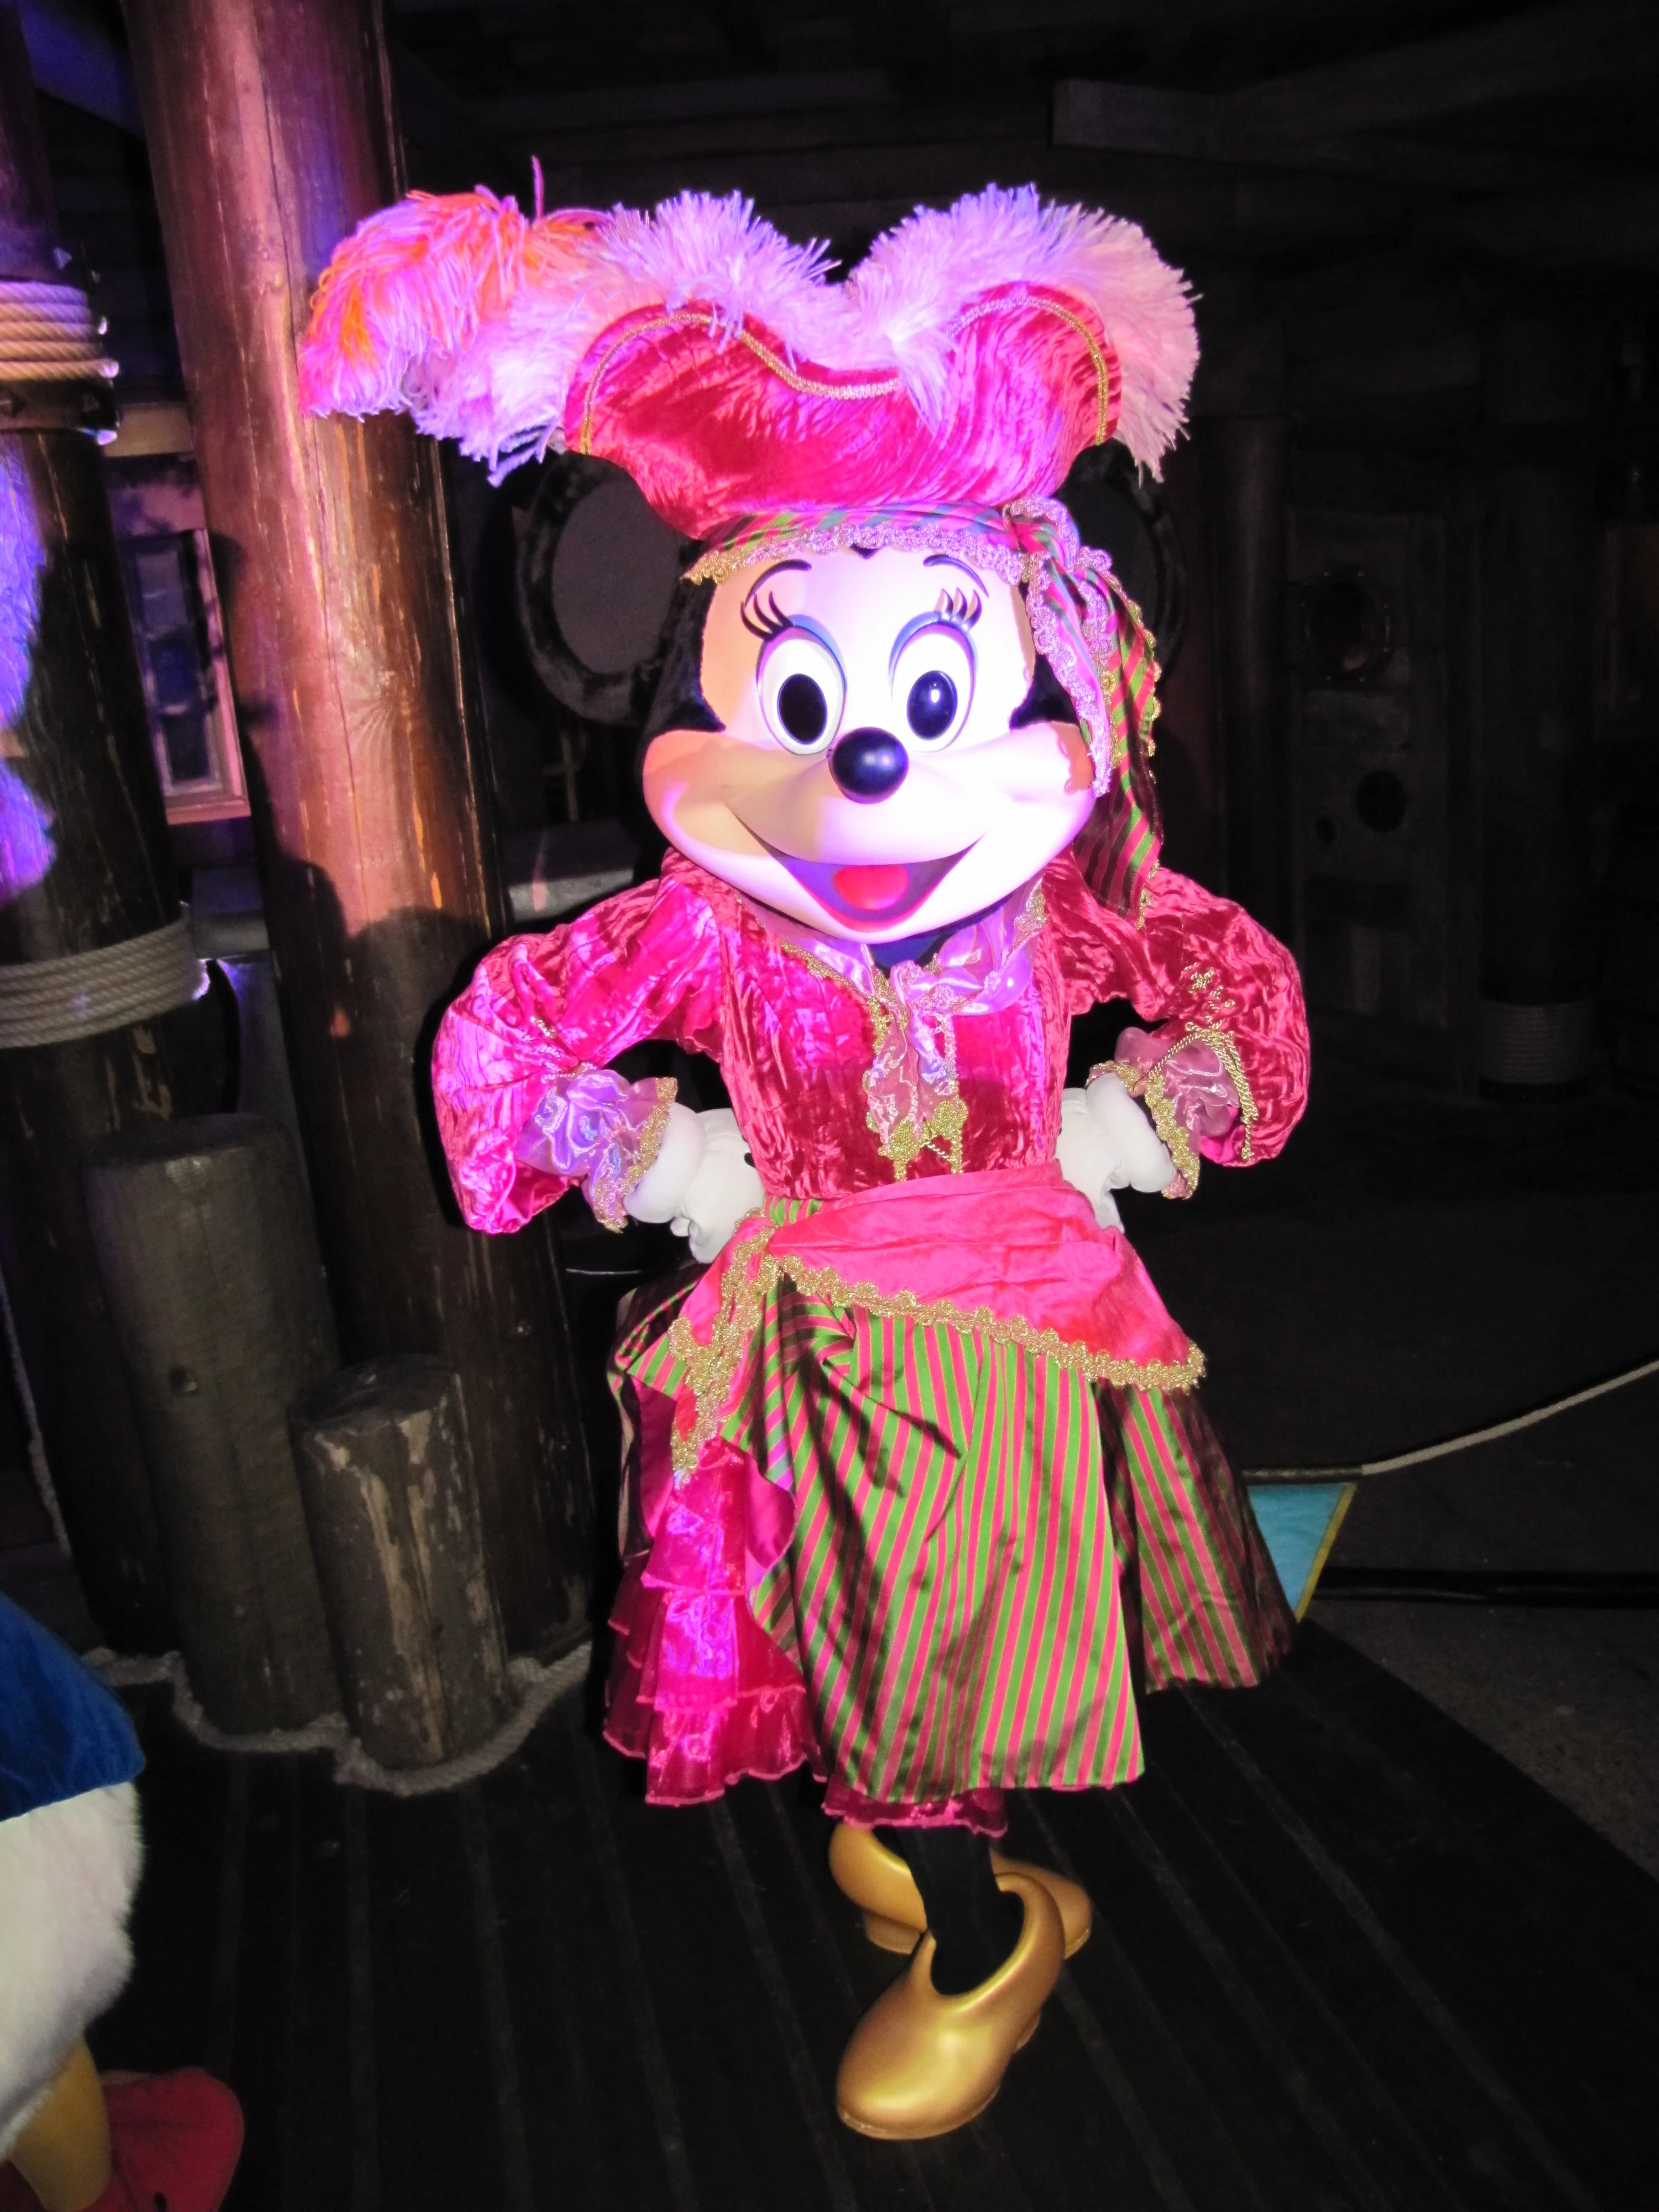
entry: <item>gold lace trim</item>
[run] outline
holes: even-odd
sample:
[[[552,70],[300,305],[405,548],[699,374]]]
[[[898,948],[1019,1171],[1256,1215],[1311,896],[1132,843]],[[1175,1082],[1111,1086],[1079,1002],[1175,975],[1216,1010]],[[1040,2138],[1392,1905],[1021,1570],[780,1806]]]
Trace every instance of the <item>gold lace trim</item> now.
[[[1173,1160],[1176,1172],[1175,1180],[1164,1187],[1164,1195],[1172,1199],[1190,1198],[1198,1186],[1201,1160],[1185,1127],[1179,1121],[1173,1101],[1167,1097],[1161,1060],[1150,1069],[1142,1069],[1131,1063],[1112,1060],[1091,1069],[1089,1080],[1103,1073],[1115,1073],[1132,1096],[1140,1100],[1149,1112],[1156,1134]]]
[[[685,573],[687,582],[724,581],[775,551],[790,546],[817,554],[868,547],[960,552],[972,566],[1015,585],[1033,581],[1038,563],[1036,556],[995,538],[979,535],[960,523],[879,514],[858,520],[823,521],[803,516],[799,525],[761,544],[744,538],[705,550]]]
[[[1186,1037],[1197,1038],[1209,1044],[1221,1060],[1237,1096],[1242,1128],[1239,1164],[1247,1165],[1253,1162],[1253,1130],[1260,1115],[1232,1036],[1219,1027],[1188,1022]]]
[[[811,397],[864,400],[895,396],[906,389],[902,374],[850,383],[832,383],[804,376],[747,328],[740,326],[730,333],[792,390]],[[635,325],[611,344],[596,365],[585,397],[577,447],[580,454],[589,455],[599,386],[616,355],[635,339],[669,327],[706,322],[712,336],[720,334],[720,318],[714,308],[701,307],[665,311],[661,316]],[[1115,355],[1104,347],[1082,319],[1051,299],[1031,297],[1024,303],[1052,314],[1073,329],[1083,339],[1097,378],[1097,425],[1094,445],[1104,445],[1112,434]],[[957,329],[1016,303],[1006,299],[979,302],[958,317]]]
[[[884,380],[836,385],[803,377],[771,349],[746,329],[738,328],[732,335],[793,390],[809,396],[861,400],[893,396],[903,390],[903,379],[897,374]],[[659,317],[632,327],[607,349],[596,365],[585,397],[577,449],[581,455],[589,455],[599,386],[616,355],[635,339],[669,327],[706,322],[712,336],[719,333],[719,317],[714,309],[699,307],[668,311]]]
[[[1109,361],[1109,354],[1082,319],[1050,299],[1027,295],[1024,304],[1046,311],[1070,326],[1084,341],[1097,377],[1097,416],[1094,446],[1104,445],[1109,440],[1114,428],[1113,411],[1112,365],[1116,357],[1114,352]],[[1006,296],[1000,300],[982,301],[965,311],[958,319],[957,329],[1015,303]]]
[[[660,1152],[678,1088],[677,1079],[671,1077],[655,1078],[656,1102],[641,1128],[638,1146],[632,1160],[614,1175],[595,1175],[587,1194],[594,1215],[607,1229],[619,1232],[627,1225],[626,1201],[656,1161]]]
[[[674,1077],[656,1077],[657,1101],[641,1129],[639,1153],[634,1164],[624,1178],[626,1193],[630,1195],[657,1160],[664,1139],[672,1104],[677,1101],[678,1082]]]
[[[803,1294],[836,1307],[860,1309],[879,1318],[900,1318],[921,1326],[944,1326],[1055,1361],[1090,1382],[1108,1382],[1117,1386],[1182,1390],[1195,1387],[1206,1370],[1203,1353],[1194,1344],[1181,1363],[1136,1362],[1094,1351],[1018,1316],[1002,1316],[984,1307],[968,1310],[948,1300],[927,1300],[908,1290],[883,1291],[869,1282],[851,1282],[832,1267],[810,1267],[765,1249],[776,1225],[768,1221],[732,1246],[709,1343],[700,1344],[684,1314],[667,1330],[664,1342],[683,1373],[696,1413],[690,1427],[672,1431],[670,1458],[676,1475],[687,1475],[714,1435],[760,1324],[764,1304],[786,1280]]]
[[[951,1174],[963,1173],[963,1139],[969,1110],[957,1091],[954,1023],[949,1024],[945,1055],[951,1091],[931,1111],[919,1128],[907,1115],[878,1146],[878,1155],[891,1162],[896,1182],[906,1180],[909,1168],[926,1148],[943,1143],[942,1155]],[[807,949],[781,939],[782,950],[802,962],[817,978],[842,986],[860,1000],[872,1022],[873,1050],[879,1054],[895,1018],[902,1018],[902,1010],[888,978],[872,965],[869,988],[824,963]],[[866,1127],[879,1139],[882,1132],[872,1110],[866,1113]],[[862,1079],[866,1091],[876,1070],[872,1065]]]
[[[907,1115],[878,1146],[878,1155],[892,1163],[895,1182],[903,1182],[918,1156],[931,1147],[939,1150],[951,1175],[964,1173],[963,1139],[969,1112],[957,1089],[954,1018],[947,1018],[945,1052],[949,1090],[919,1126]],[[775,940],[819,979],[842,985],[860,999],[871,1018],[874,1052],[880,1054],[894,1019],[902,1019],[903,1008],[888,975],[871,963],[869,987],[830,967],[805,948],[785,938]],[[1041,878],[1034,880],[1014,928],[1012,952],[1020,951],[1046,927],[1048,917]],[[882,1132],[873,1112],[868,1112],[866,1125],[879,1139]],[[937,974],[938,952],[924,965],[923,973]],[[873,1065],[862,1079],[867,1091],[875,1071]]]
[[[954,1019],[945,1017],[943,1052],[947,1090],[918,1126],[909,1115],[896,1123],[878,1146],[879,1155],[892,1163],[895,1182],[903,1182],[912,1164],[927,1148],[940,1146],[951,1174],[963,1172],[963,1141],[969,1112],[958,1092]],[[869,991],[864,994],[872,1024],[874,1050],[880,1054],[895,1019],[902,1020],[903,1008],[887,975],[872,966]],[[866,1127],[880,1139],[881,1126],[872,1109],[866,1115]],[[877,1071],[872,1065],[861,1079],[867,1093]]]
[[[1169,1152],[1176,1170],[1176,1180],[1165,1188],[1164,1196],[1173,1199],[1189,1198],[1197,1188],[1202,1158],[1177,1115],[1174,1102],[1168,1097],[1163,1070],[1172,1055],[1196,1039],[1207,1044],[1217,1054],[1237,1097],[1242,1134],[1238,1164],[1253,1163],[1253,1127],[1260,1117],[1234,1041],[1224,1029],[1188,1021],[1182,1036],[1149,1069],[1113,1060],[1091,1068],[1088,1081],[1106,1072],[1116,1075],[1131,1095],[1145,1103],[1158,1138]],[[1195,988],[1214,973],[1208,969],[1194,981]]]
[[[775,352],[745,329],[735,333],[736,337],[793,391],[813,397],[865,399],[896,395],[904,388],[902,376],[896,374],[885,379],[850,384],[833,384],[803,377]]]

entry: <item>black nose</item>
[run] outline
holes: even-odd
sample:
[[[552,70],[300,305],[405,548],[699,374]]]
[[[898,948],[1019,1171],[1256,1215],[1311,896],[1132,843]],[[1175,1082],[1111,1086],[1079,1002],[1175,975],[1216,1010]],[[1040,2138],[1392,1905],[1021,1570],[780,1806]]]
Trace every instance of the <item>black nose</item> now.
[[[908,753],[896,737],[879,728],[867,727],[853,731],[837,741],[829,755],[829,764],[835,780],[846,795],[862,803],[882,799],[897,789],[908,770]]]

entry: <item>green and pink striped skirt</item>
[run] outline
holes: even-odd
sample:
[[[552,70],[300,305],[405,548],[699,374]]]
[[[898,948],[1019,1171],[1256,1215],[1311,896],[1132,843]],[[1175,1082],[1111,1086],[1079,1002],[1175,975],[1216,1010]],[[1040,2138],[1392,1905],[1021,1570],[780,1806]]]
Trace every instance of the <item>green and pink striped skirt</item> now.
[[[611,1372],[625,1432],[624,1554],[606,1731],[617,1747],[647,1760],[648,1796],[659,1802],[701,1802],[746,1774],[773,1778],[805,1762],[829,1784],[827,1811],[863,1823],[950,1820],[1000,1833],[1006,1788],[1107,1786],[1134,1778],[1143,1765],[1135,1692],[1180,1680],[1242,1686],[1258,1681],[1287,1650],[1292,1621],[1248,1504],[1192,1392],[1096,1379],[1018,1342],[814,1294],[785,1277],[767,1282],[744,1325],[750,1336],[741,1387],[687,1465],[685,1411],[697,1349],[674,1324],[694,1286],[694,1273],[627,1303]]]

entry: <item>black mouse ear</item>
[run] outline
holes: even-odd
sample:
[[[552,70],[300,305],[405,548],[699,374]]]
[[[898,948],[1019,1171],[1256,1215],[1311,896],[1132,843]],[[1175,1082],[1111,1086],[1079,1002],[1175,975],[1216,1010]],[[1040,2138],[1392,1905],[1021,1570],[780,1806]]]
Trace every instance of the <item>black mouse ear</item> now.
[[[1166,674],[1174,663],[1183,627],[1186,596],[1186,573],[1179,536],[1162,486],[1136,465],[1125,447],[1114,441],[1079,453],[1057,495],[1070,513],[1084,543],[1107,552],[1120,585],[1140,611],[1146,628],[1155,638],[1158,660]]]
[[[1060,723],[1078,722],[1078,710],[1060,683],[1045,655],[1037,653],[1031,681],[1024,699],[1010,717],[1010,728],[1018,728],[1041,722]]]
[[[655,515],[630,477],[610,463],[568,453],[550,459],[526,520],[517,562],[519,617],[529,656],[540,678],[559,702],[591,722],[637,726],[643,723],[657,687],[681,575],[696,550]]]

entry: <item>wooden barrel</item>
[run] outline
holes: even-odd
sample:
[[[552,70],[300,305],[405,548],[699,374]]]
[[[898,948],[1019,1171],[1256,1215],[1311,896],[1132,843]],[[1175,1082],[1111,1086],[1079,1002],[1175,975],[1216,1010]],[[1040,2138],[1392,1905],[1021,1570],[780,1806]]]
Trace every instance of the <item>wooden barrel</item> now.
[[[285,1412],[295,1392],[331,1370],[338,1356],[307,1198],[291,1140],[276,1123],[236,1114],[142,1125],[99,1144],[88,1154],[84,1182],[99,1267],[132,1389],[157,1504],[167,1582],[191,1686],[211,1722],[231,1733],[296,1728],[339,1705],[321,1599],[289,1440]]]
[[[453,1758],[486,1741],[509,1715],[514,1702],[496,1601],[485,1562],[480,1516],[459,1377],[434,1357],[404,1355],[374,1358],[333,1376],[296,1398],[290,1415],[295,1453],[324,1588],[330,1631],[348,1715],[364,1748],[384,1766],[416,1768]]]
[[[1645,1091],[1659,1091],[1659,805],[1625,806],[1616,824],[1602,895],[1603,936],[1602,1003],[1611,1044],[1613,1072],[1620,1083]]]

